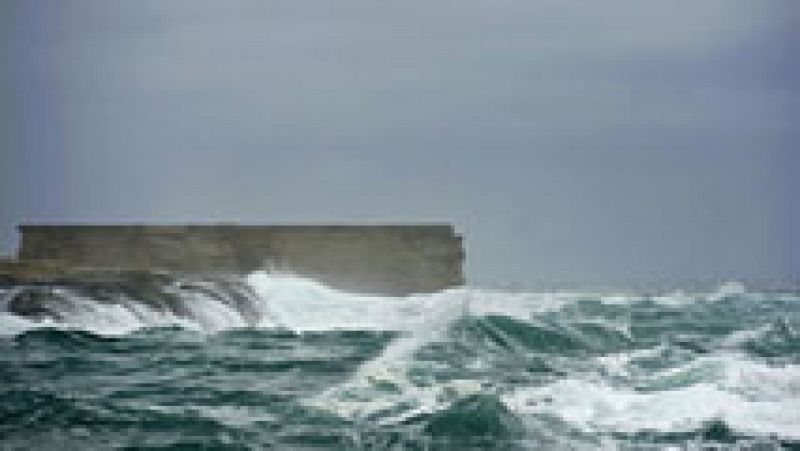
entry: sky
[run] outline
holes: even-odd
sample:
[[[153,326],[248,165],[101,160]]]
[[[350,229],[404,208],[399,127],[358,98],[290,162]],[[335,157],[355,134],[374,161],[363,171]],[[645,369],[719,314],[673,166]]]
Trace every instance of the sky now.
[[[798,147],[800,4],[793,0],[624,1],[530,0],[335,0],[136,0],[3,0],[0,9],[0,244],[7,255],[16,250],[16,224],[27,222],[225,222],[270,223],[452,222],[466,239],[468,280],[477,284],[580,283],[732,279],[777,281],[800,276],[800,151]]]

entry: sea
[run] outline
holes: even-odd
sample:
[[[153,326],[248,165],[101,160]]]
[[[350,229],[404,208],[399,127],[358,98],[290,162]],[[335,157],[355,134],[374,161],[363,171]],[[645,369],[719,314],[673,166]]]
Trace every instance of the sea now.
[[[627,450],[694,449],[800,449],[800,297],[797,292],[764,292],[731,282],[704,292],[675,290],[645,293],[632,290],[555,290],[532,292],[460,287],[434,293],[395,297],[349,294],[291,274],[255,272],[240,279],[221,281],[173,281],[161,287],[165,297],[159,300],[119,293],[94,293],[71,286],[4,286],[0,291],[0,450],[196,450],[319,450],[620,449]],[[37,291],[35,309],[16,306],[29,290]]]

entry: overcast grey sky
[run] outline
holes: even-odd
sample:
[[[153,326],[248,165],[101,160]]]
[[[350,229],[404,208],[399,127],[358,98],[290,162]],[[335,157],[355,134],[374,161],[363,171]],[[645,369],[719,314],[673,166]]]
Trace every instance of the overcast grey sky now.
[[[515,0],[402,1],[342,0],[230,1],[184,0],[3,0],[1,10],[0,120],[0,237],[7,253],[14,252],[17,222],[130,221],[359,222],[453,221],[467,239],[469,277],[487,283],[539,281],[569,282],[709,278],[785,279],[798,275],[800,266],[798,87],[798,4],[795,0],[623,1]]]

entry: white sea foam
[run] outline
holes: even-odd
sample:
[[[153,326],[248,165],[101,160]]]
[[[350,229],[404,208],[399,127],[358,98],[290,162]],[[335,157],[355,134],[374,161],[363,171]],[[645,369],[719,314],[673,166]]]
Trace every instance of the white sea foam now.
[[[46,317],[39,319],[25,318],[6,311],[0,313],[0,335],[15,335],[38,328],[55,328],[69,330],[84,330],[103,335],[124,335],[143,328],[173,325],[177,324],[189,328],[201,329],[202,325],[185,318],[180,318],[169,312],[158,311],[136,300],[124,297],[119,298],[116,302],[99,302],[64,288],[54,288],[50,292],[54,298],[52,302],[58,309],[58,318]]]
[[[54,324],[52,320],[36,321],[6,312],[0,312],[0,336],[14,336],[24,332],[38,328],[51,326]]]
[[[701,302],[717,302],[734,297],[741,298],[756,302],[762,301],[768,297],[759,292],[749,291],[744,283],[737,281],[729,281],[723,283],[713,291],[705,292],[690,293],[682,289],[678,289],[674,291],[651,295],[645,295],[633,293],[608,293],[600,294],[588,292],[580,295],[585,298],[599,298],[601,302],[611,305],[624,305],[647,300],[662,305],[672,307],[678,307]],[[777,300],[789,301],[799,299],[796,295],[783,293],[768,296]],[[578,293],[571,293],[577,296]]]
[[[527,320],[539,313],[558,309],[575,300],[575,294],[541,293],[512,293],[472,288],[454,288],[435,293],[397,297],[353,294],[332,289],[315,281],[291,275],[256,272],[248,276],[247,282],[265,306],[287,326],[296,330],[328,330],[343,329],[366,330],[412,330],[420,325],[437,323],[442,316],[450,318],[452,312],[480,315],[502,315]]]
[[[242,328],[247,326],[247,322],[240,312],[220,301],[203,294],[196,294],[190,299],[184,301],[187,309],[191,312],[191,316],[197,324],[201,326],[202,330],[209,332],[217,332],[228,329],[237,328]]]
[[[369,330],[412,330],[420,324],[432,323],[445,312],[461,310],[477,315],[504,315],[525,321],[543,312],[556,310],[582,299],[594,299],[611,304],[624,304],[644,300],[643,296],[627,295],[601,295],[596,293],[563,291],[543,293],[509,292],[465,287],[445,290],[437,293],[412,295],[400,297],[352,294],[336,290],[312,280],[288,274],[280,274],[258,271],[247,276],[244,281],[251,296],[249,309],[257,315],[256,324],[261,327],[286,327],[297,331],[346,329]],[[215,289],[212,285],[203,290],[183,289],[178,286],[166,288],[180,297],[186,317],[175,314],[123,296],[116,302],[100,302],[85,298],[66,289],[55,288],[53,292],[64,306],[58,320],[47,324],[82,328],[99,333],[120,334],[147,327],[175,324],[210,332],[254,325],[252,318],[214,294]],[[649,298],[664,305],[680,305],[693,301],[712,301],[731,296],[748,294],[741,284],[729,284],[708,295],[688,295],[682,292]],[[41,325],[36,321],[0,319],[4,323],[9,322],[3,333],[17,332]],[[0,311],[5,311],[10,299],[25,287],[0,291]]]
[[[594,375],[586,379],[576,376],[560,380],[549,385],[520,389],[505,396],[504,401],[509,407],[520,413],[553,415],[589,432],[634,432],[648,430],[669,432],[695,430],[708,420],[721,419],[737,431],[767,436],[773,434],[789,438],[800,438],[800,366],[792,365],[773,367],[733,354],[724,354],[700,359],[685,366],[665,371],[652,377],[668,378],[681,371],[700,370],[704,372],[703,379],[691,385],[656,391],[637,391],[628,384],[621,387],[599,379]]]
[[[352,294],[335,290],[314,281],[287,274],[271,274],[264,272],[254,272],[247,277],[247,282],[259,298],[260,302],[266,308],[285,326],[297,331],[346,329],[355,330],[400,330],[407,329],[410,323],[415,323],[427,317],[435,316],[437,310],[434,295],[419,296],[408,299],[397,297]]]

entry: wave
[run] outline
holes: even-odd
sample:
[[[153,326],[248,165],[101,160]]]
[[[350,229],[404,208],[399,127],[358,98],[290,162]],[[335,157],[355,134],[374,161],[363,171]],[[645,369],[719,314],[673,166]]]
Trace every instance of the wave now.
[[[772,435],[800,440],[800,384],[800,363],[797,359],[800,306],[796,296],[749,292],[742,284],[726,284],[714,292],[694,294],[679,292],[661,295],[560,292],[542,293],[508,292],[467,287],[401,297],[352,294],[332,289],[314,281],[289,274],[255,272],[244,278],[125,280],[115,284],[29,285],[0,289],[0,335],[14,336],[16,345],[30,348],[55,345],[63,349],[106,347],[115,339],[134,340],[154,330],[176,327],[231,341],[252,330],[274,331],[276,342],[298,335],[331,339],[347,330],[392,335],[376,341],[383,347],[336,384],[304,398],[303,405],[348,421],[388,426],[416,425],[422,433],[433,436],[466,435],[458,430],[468,418],[481,417],[485,434],[514,438],[546,424],[579,433],[626,434],[685,431],[722,436],[727,427],[733,434]],[[251,369],[258,372],[276,371],[269,362],[254,362]],[[269,349],[269,335],[259,336],[260,349]]]
[[[451,289],[435,293],[401,297],[358,295],[335,290],[312,280],[288,274],[257,271],[242,279],[219,278],[203,279],[143,279],[112,284],[29,285],[0,288],[0,323],[4,334],[13,335],[37,327],[79,328],[102,334],[125,334],[143,328],[173,325],[210,332],[246,327],[283,328],[300,332],[314,330],[410,330],[420,323],[430,323],[441,317],[452,318],[466,312],[478,316],[502,316],[528,321],[541,314],[588,302],[610,306],[652,304],[670,307],[713,303],[733,299],[756,301],[765,299],[763,294],[748,292],[742,284],[728,282],[712,293],[689,295],[682,291],[659,296],[560,291],[539,293],[508,292],[468,287]],[[796,301],[798,296],[782,295],[781,301]]]
[[[549,385],[522,388],[504,396],[503,400],[514,412],[532,415],[551,415],[587,432],[628,432],[650,431],[669,432],[698,430],[710,422],[719,421],[738,431],[759,436],[777,435],[785,438],[800,439],[800,411],[796,408],[800,401],[800,365],[775,368],[741,358],[728,357],[716,357],[703,378],[671,389],[668,384],[656,391],[642,391],[628,385],[616,385],[607,380],[582,379],[574,377],[561,379]],[[654,377],[670,378],[679,369]],[[710,362],[700,362],[693,365],[708,365]]]
[[[336,330],[411,330],[419,323],[431,323],[442,317],[453,317],[466,311],[484,315],[498,314],[527,319],[538,312],[557,309],[573,300],[570,293],[509,293],[473,288],[455,288],[439,292],[398,297],[354,294],[338,291],[314,281],[289,274],[255,272],[242,279],[224,279],[124,280],[110,284],[26,285],[0,289],[0,324],[5,335],[14,335],[37,327],[53,327],[88,330],[100,334],[126,334],[144,328],[172,325],[213,333],[229,329],[248,327],[291,329],[297,332]]]

